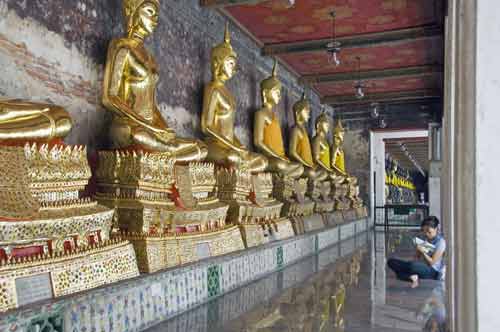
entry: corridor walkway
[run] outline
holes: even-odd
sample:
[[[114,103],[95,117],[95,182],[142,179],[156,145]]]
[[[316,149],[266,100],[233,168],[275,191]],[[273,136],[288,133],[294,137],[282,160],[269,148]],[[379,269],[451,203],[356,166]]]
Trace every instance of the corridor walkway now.
[[[285,269],[235,291],[148,330],[148,332],[194,331],[220,332],[239,331],[237,332],[318,331],[380,332],[407,331],[445,331],[444,286],[442,282],[432,281],[423,281],[418,289],[410,289],[406,283],[396,280],[392,272],[387,270],[386,265],[387,256],[409,257],[413,255],[411,240],[414,233],[407,231],[391,231],[386,234],[382,231],[366,233],[332,247]]]

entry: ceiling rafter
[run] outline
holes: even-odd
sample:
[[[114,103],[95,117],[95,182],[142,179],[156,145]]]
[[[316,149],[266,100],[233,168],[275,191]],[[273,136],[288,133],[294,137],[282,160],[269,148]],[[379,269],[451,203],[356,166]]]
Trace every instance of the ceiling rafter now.
[[[395,43],[413,41],[418,39],[441,36],[443,35],[443,28],[437,25],[432,24],[418,27],[401,29],[372,33],[363,34],[351,36],[338,37],[337,39],[341,44],[342,49],[365,47]],[[325,51],[328,43],[331,42],[331,38],[324,38],[324,39],[294,42],[271,44],[265,45],[262,49],[263,55],[273,55],[312,52]]]
[[[322,98],[321,101],[324,104],[328,104],[333,106],[338,105],[361,104],[367,104],[379,102],[384,102],[391,101],[389,102],[400,101],[412,101],[426,99],[437,99],[441,98],[441,92],[436,90],[418,90],[414,91],[389,92],[385,93],[368,94],[362,99],[358,99],[354,94],[350,95],[328,96]]]
[[[313,84],[331,82],[337,82],[359,80],[357,79],[366,80],[402,77],[409,77],[407,76],[416,77],[425,76],[434,73],[443,73],[443,66],[439,65],[424,65],[422,66],[417,66],[396,68],[390,69],[372,70],[357,72],[331,73],[327,74],[311,74],[300,77],[299,82],[302,84]]]

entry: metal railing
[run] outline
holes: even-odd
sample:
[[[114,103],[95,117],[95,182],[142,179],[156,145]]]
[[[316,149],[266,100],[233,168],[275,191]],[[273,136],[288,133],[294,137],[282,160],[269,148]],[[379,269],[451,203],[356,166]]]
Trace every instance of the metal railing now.
[[[383,206],[375,206],[375,226],[384,226],[385,228],[394,227],[410,227],[412,228],[419,227],[423,219],[429,216],[429,205],[413,204],[387,204]]]

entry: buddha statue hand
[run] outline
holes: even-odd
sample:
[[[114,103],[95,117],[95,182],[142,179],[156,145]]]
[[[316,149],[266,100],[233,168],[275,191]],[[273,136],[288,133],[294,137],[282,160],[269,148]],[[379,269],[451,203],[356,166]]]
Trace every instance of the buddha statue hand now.
[[[175,134],[173,131],[169,130],[157,129],[154,133],[158,140],[165,144],[169,143],[172,139],[175,139]]]

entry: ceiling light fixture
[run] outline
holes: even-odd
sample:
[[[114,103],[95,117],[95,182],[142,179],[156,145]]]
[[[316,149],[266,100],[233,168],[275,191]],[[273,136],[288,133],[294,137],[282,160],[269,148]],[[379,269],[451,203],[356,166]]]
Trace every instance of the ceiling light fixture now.
[[[282,1],[284,4],[285,8],[290,9],[288,8],[292,8],[295,4],[295,0],[282,0]]]
[[[355,95],[357,99],[363,99],[365,96],[365,94],[363,90],[364,89],[364,85],[361,79],[361,59],[358,55],[356,58],[358,66],[357,70],[358,74],[358,79],[354,87],[355,89]]]
[[[328,62],[338,67],[341,63],[340,59],[339,54],[341,50],[341,44],[338,40],[337,42],[336,33],[336,13],[334,9],[330,14],[332,18],[332,40],[326,45],[328,56]]]

